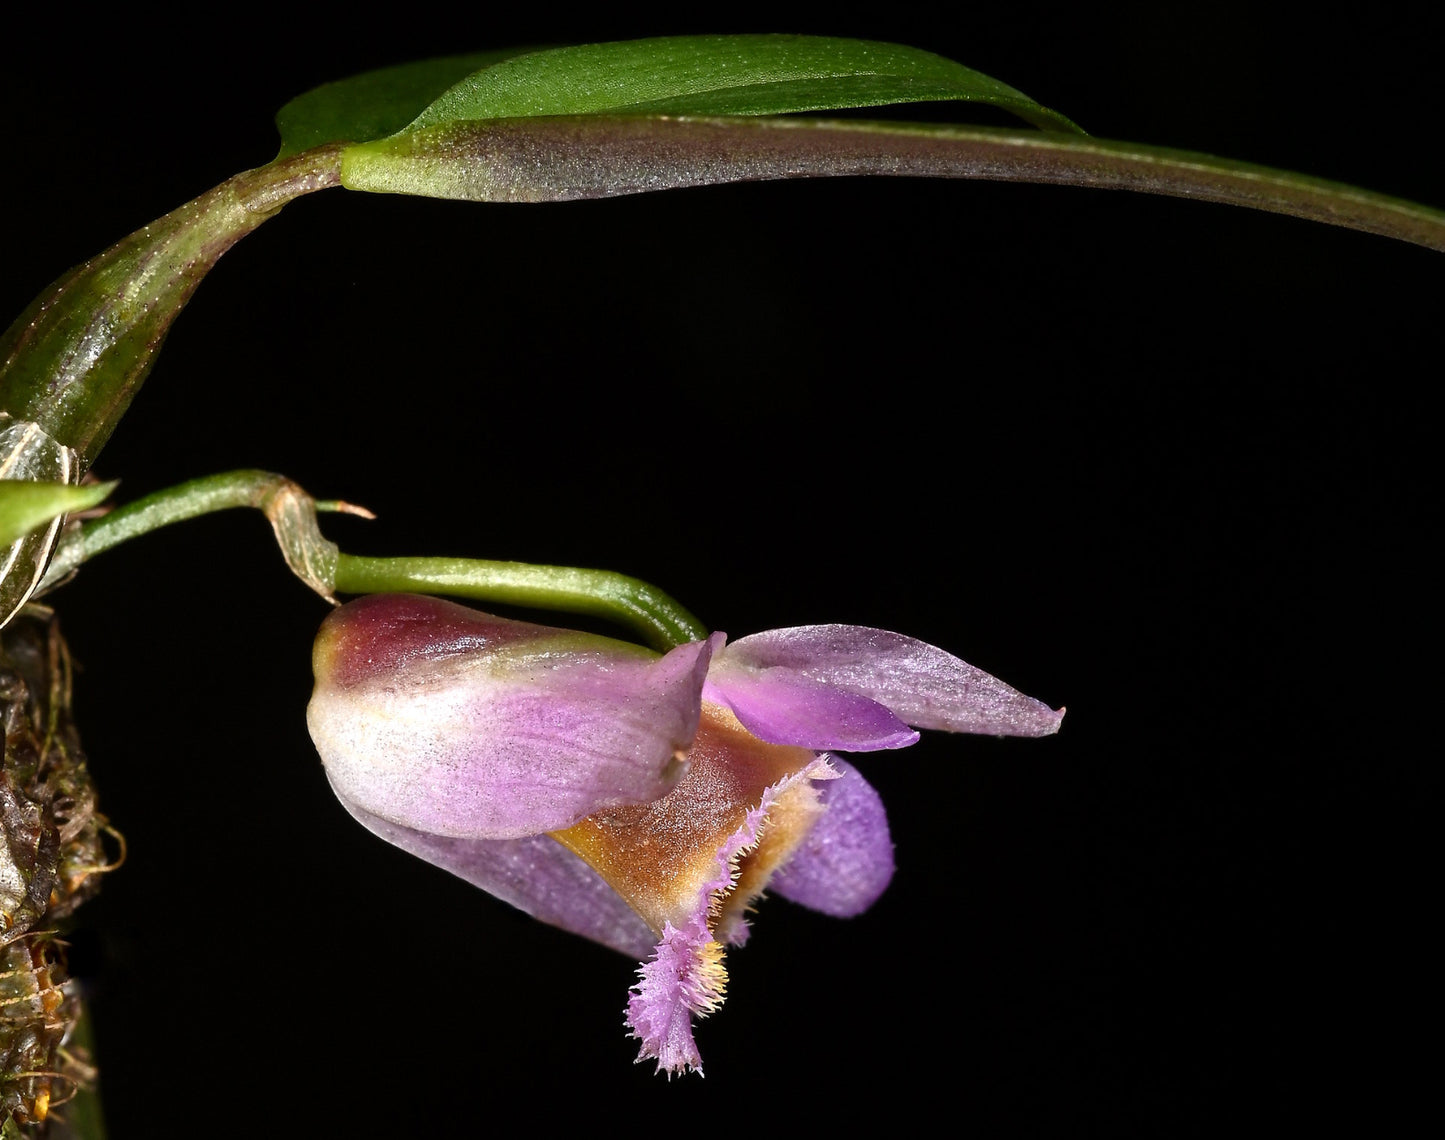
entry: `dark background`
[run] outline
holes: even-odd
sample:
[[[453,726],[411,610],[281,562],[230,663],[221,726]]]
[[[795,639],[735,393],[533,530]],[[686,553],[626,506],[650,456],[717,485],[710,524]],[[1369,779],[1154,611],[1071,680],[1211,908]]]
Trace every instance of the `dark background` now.
[[[331,521],[329,533],[352,552],[461,554],[612,567],[655,581],[730,634],[823,620],[881,625],[936,642],[1071,713],[1059,738],[1038,742],[940,738],[861,762],[891,807],[900,873],[871,914],[844,924],[772,900],[731,962],[729,1003],[698,1031],[708,1077],[666,1082],[635,1066],[620,1023],[632,964],[532,921],[372,839],[333,802],[305,732],[310,640],[326,609],[285,574],[259,516],[219,515],[103,557],[57,599],[81,672],[76,706],[106,811],[130,841],[130,863],[82,913],[75,962],[91,990],[112,1135],[472,1135],[500,1125],[753,1128],[798,1119],[831,1128],[874,1099],[901,1111],[939,1101],[960,1130],[1204,1134],[1235,1120],[1390,1119],[1439,1076],[1415,1038],[1435,1025],[1435,770],[1423,654],[1437,642],[1435,573],[1426,582],[1426,478],[1435,474],[1441,255],[1304,222],[1173,200],[1029,186],[855,181],[718,188],[605,203],[496,208],[331,192],[296,203],[225,257],[175,327],[155,372],[97,467],[129,498],[202,473],[260,465],[376,509],[379,522]],[[1377,7],[1339,26],[1202,7],[1137,19],[1073,8],[941,19],[902,8],[849,20],[786,4],[572,23],[552,13],[443,20],[413,8],[376,27],[322,10],[249,12],[219,32],[157,15],[75,21],[62,12],[7,33],[0,308],[14,313],[62,270],[274,150],[270,114],[298,91],[376,65],[482,47],[702,31],[806,31],[903,41],[962,60],[1069,114],[1095,134],[1204,150],[1348,181],[1440,206],[1438,40]]]

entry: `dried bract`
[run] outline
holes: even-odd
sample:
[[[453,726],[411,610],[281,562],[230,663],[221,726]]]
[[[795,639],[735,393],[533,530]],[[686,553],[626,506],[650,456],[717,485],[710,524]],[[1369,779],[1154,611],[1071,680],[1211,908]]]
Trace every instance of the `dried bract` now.
[[[23,616],[0,634],[0,717],[5,733],[3,763],[0,767],[0,1123],[42,1124],[54,1105],[68,1099],[95,1074],[81,1054],[66,1045],[80,1013],[80,1001],[68,980],[65,946],[51,926],[92,894],[108,865],[102,836],[110,829],[95,807],[95,792],[70,714],[70,661],[56,623]]]

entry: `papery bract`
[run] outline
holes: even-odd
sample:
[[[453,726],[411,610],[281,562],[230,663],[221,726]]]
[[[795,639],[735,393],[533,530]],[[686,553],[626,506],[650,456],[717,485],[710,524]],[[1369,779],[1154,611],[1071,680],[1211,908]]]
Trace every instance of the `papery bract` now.
[[[662,655],[606,639],[494,618],[446,602],[400,596],[368,598],[341,608],[324,624],[315,653],[317,685],[308,717],[329,778],[348,810],[373,832],[542,919],[646,960],[628,1005],[628,1024],[661,1072],[701,1069],[690,1021],[715,1009],[726,995],[725,947],[747,940],[746,912],[771,881],[778,894],[833,916],[859,915],[882,893],[893,875],[892,845],[881,799],[856,770],[829,752],[900,748],[917,740],[915,727],[1021,736],[1052,734],[1062,715],[933,646],[888,631],[836,625],[769,631],[726,646],[720,633]]]

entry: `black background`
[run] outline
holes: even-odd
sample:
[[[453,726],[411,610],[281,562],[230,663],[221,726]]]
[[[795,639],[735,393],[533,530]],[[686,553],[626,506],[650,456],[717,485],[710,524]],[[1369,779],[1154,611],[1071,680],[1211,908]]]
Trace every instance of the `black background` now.
[[[698,1031],[708,1076],[667,1083],[633,1060],[620,1023],[632,964],[533,922],[372,839],[330,797],[304,728],[311,638],[326,609],[285,574],[260,517],[219,515],[104,556],[57,600],[82,671],[76,705],[106,811],[130,839],[130,862],[84,912],[75,957],[91,988],[112,1135],[474,1135],[501,1125],[740,1128],[849,1122],[871,1100],[898,1111],[939,1102],[962,1130],[1198,1134],[1247,1118],[1287,1122],[1403,1112],[1436,1075],[1415,1039],[1437,1012],[1427,940],[1436,781],[1423,654],[1438,640],[1425,508],[1437,426],[1440,255],[1377,238],[1202,204],[1051,187],[873,181],[729,187],[604,203],[494,207],[329,192],[296,203],[225,257],[175,327],[155,372],[96,469],[132,497],[201,473],[257,465],[376,509],[380,521],[327,523],[345,550],[456,554],[614,567],[657,582],[730,634],[821,620],[891,627],[940,644],[1071,713],[1059,738],[1038,742],[939,738],[861,762],[891,807],[900,872],[871,914],[844,924],[772,900],[731,962],[729,1003]],[[850,20],[787,4],[618,19],[403,11],[364,27],[346,9],[223,13],[218,30],[156,14],[11,26],[5,42],[0,308],[15,313],[60,271],[273,151],[270,114],[295,92],[372,66],[481,47],[702,31],[805,31],[900,40],[962,60],[1069,114],[1094,134],[1213,151],[1440,204],[1438,40],[1378,7],[1338,26],[1203,6],[1140,18],[1075,8],[941,18],[902,7]]]

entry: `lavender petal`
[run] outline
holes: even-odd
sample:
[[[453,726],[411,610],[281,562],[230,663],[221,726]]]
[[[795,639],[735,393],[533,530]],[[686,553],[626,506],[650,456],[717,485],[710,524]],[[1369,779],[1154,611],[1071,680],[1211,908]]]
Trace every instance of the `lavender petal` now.
[[[817,625],[768,631],[743,638],[726,646],[714,661],[709,681],[720,686],[732,686],[734,673],[750,674],[770,684],[796,683],[802,678],[879,702],[908,724],[920,728],[994,735],[1041,736],[1056,732],[1063,715],[935,646],[889,631],[846,625]]]
[[[836,756],[828,756],[829,765],[840,773],[840,778],[817,784],[818,794],[827,809],[780,872],[775,874],[768,889],[794,902],[835,917],[853,917],[868,909],[889,885],[894,872],[893,848],[885,810],[877,791],[853,767]]]
[[[649,955],[657,938],[647,925],[591,867],[545,834],[505,840],[471,840],[431,835],[390,822],[360,808],[337,793],[343,805],[357,821],[385,841],[459,877],[542,922],[562,928],[640,960]]]
[[[752,671],[737,669],[712,671],[704,688],[704,699],[728,705],[747,730],[761,740],[771,743],[798,746],[820,751],[836,749],[859,752],[901,748],[916,743],[920,736],[878,701],[784,670]]]

